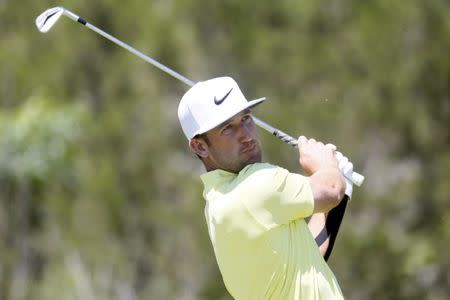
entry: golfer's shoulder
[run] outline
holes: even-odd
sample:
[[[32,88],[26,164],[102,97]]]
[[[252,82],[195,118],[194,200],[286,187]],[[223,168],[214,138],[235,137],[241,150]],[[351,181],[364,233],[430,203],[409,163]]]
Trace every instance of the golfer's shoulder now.
[[[278,197],[286,192],[289,192],[297,189],[302,186],[305,182],[300,174],[290,173],[288,170],[278,166],[265,163],[257,163],[245,167],[239,174],[237,187],[242,194],[247,194],[255,196],[251,198],[268,199],[276,195]]]
[[[258,180],[260,183],[267,180],[269,181],[273,180],[278,177],[286,177],[289,173],[287,170],[281,167],[267,163],[255,163],[247,166],[239,172],[239,176],[241,180]]]

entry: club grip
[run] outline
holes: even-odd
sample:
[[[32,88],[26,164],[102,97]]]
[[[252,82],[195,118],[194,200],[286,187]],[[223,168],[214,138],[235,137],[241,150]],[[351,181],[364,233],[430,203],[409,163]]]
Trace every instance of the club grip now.
[[[365,179],[365,177],[363,175],[356,172],[352,172],[350,181],[354,183],[352,184],[358,185],[356,186],[361,186],[363,183]]]
[[[296,139],[295,139],[289,135],[278,129],[274,129],[273,133],[272,134],[288,144],[296,148],[298,147],[298,143]],[[357,186],[361,186],[364,181],[365,177],[363,175],[353,171],[350,176],[347,176],[343,175],[354,184]]]

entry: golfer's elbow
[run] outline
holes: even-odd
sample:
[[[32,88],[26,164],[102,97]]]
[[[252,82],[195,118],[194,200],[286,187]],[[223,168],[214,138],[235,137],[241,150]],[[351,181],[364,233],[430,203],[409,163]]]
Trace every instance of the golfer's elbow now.
[[[335,182],[333,184],[330,190],[330,195],[334,204],[334,206],[338,205],[343,198],[345,193],[346,184],[344,179],[342,175],[339,172],[339,175]]]
[[[339,204],[343,197],[345,192],[345,181],[341,173],[337,170],[325,170],[314,173],[309,179],[310,183],[313,194],[315,205],[314,212],[327,212]]]
[[[344,195],[345,189],[345,181],[342,181],[338,179],[336,181],[329,183],[327,187],[326,185],[324,188],[323,195],[322,197],[325,203],[324,208],[327,212],[333,208],[339,204],[342,199]]]
[[[336,177],[332,187],[332,193],[334,200],[335,201],[337,206],[344,196],[346,188],[346,183],[344,177],[341,173],[340,171],[337,171]]]

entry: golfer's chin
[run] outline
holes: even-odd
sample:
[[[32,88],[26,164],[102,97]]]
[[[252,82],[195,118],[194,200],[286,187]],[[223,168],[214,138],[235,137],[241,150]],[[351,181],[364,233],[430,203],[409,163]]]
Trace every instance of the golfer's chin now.
[[[260,151],[256,153],[250,157],[249,156],[248,163],[250,164],[257,163],[261,162],[262,158],[261,156],[261,152]]]
[[[260,148],[256,145],[254,148],[249,151],[242,153],[243,157],[242,162],[243,160],[243,166],[242,168],[250,164],[262,162],[262,157]]]

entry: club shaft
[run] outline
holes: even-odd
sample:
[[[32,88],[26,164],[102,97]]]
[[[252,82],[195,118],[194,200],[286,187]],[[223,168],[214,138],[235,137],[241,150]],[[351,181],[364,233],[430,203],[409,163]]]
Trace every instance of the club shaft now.
[[[69,11],[65,9],[64,14],[76,21],[82,24],[116,44],[132,53],[136,55],[142,59],[176,78],[188,85],[192,86],[196,83],[178,73],[162,64],[150,57],[132,47],[104,31],[93,25],[87,22],[82,18]]]
[[[193,86],[195,82],[189,79],[184,76],[160,63],[154,59],[148,56],[97,27],[89,23],[82,18],[68,10],[64,8],[64,14],[73,20],[85,26],[90,29],[123,48],[136,55],[142,59],[174,77],[181,81],[189,86]],[[280,130],[253,116],[253,119],[256,125],[270,133],[286,143],[294,147],[297,147],[297,140]],[[351,178],[347,178],[355,184],[359,186],[363,183],[364,177],[360,174],[353,172]]]
[[[256,125],[262,128],[271,133],[278,138],[288,144],[294,147],[294,148],[298,148],[298,143],[297,139],[296,139],[282,131],[278,129],[273,127],[265,122],[253,116],[254,121]],[[351,181],[354,185],[361,186],[364,180],[364,176],[356,172],[351,172],[353,173],[346,178]]]

